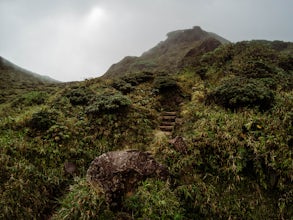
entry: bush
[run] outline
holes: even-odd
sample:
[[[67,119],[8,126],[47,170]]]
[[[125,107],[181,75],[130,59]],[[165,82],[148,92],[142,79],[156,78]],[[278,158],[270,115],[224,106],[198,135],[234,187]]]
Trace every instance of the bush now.
[[[209,102],[213,102],[217,104],[226,108],[232,109],[237,109],[243,107],[258,107],[262,110],[267,110],[271,108],[273,104],[274,100],[274,96],[273,92],[262,83],[262,81],[255,79],[249,79],[238,77],[228,80],[222,85],[218,87],[208,95],[207,100]]]
[[[265,62],[252,60],[241,60],[241,62],[234,65],[233,68],[235,72],[239,75],[244,76],[250,78],[263,78],[272,77],[276,74],[276,70],[269,65]]]
[[[153,77],[153,73],[149,72],[137,72],[139,73],[134,73],[126,75],[127,76],[122,77],[122,81],[123,80],[128,83],[129,83],[133,86],[135,86],[141,83],[153,80],[154,76]]]
[[[91,98],[92,98],[93,94],[93,92],[88,89],[84,87],[78,87],[80,88],[75,88],[66,93],[65,97],[69,98],[70,103],[73,105],[87,105]]]
[[[48,110],[40,110],[42,111],[33,114],[31,119],[28,122],[28,127],[29,127],[34,130],[41,131],[45,131],[49,129],[50,127],[56,123],[57,117],[58,116],[57,112]]]
[[[134,88],[131,84],[126,82],[126,81],[119,79],[117,80],[115,80],[112,84],[111,86],[116,89],[120,91],[124,94],[126,94],[132,91],[133,89],[134,91]]]
[[[86,109],[86,114],[89,115],[93,116],[94,115],[98,115],[102,113],[120,113],[124,111],[125,109],[131,105],[131,101],[128,97],[123,95],[120,93],[104,93],[95,98],[95,99],[92,105],[88,106]]]
[[[160,91],[161,92],[166,92],[172,90],[177,90],[178,88],[178,86],[176,80],[169,76],[160,76],[156,78],[155,77],[154,84],[154,89],[156,89]]]

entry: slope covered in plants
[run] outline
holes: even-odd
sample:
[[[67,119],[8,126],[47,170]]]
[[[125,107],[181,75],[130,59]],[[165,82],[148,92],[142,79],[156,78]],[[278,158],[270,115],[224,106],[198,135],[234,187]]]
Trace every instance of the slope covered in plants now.
[[[24,69],[16,65],[5,59],[0,56],[0,104],[10,99],[14,99],[15,95],[23,93],[27,91],[40,90],[48,90],[55,89],[49,87],[55,87],[59,83],[58,81],[46,76],[42,76]]]
[[[0,218],[5,219],[160,219],[289,219],[293,214],[292,200],[293,196],[292,180],[293,168],[292,152],[293,138],[293,99],[292,44],[283,42],[252,41],[223,45],[206,53],[198,53],[194,51],[187,56],[185,64],[178,73],[139,72],[125,75],[119,78],[100,78],[74,83],[70,83],[63,87],[48,91],[28,91],[16,96],[14,100],[8,100],[0,105]],[[131,194],[125,194],[119,208],[112,209],[107,203],[103,194],[98,192],[89,185],[85,178],[87,169],[94,158],[106,152],[125,149],[136,149],[150,152],[156,160],[168,167],[170,174],[168,180],[148,179],[140,183]],[[176,123],[173,135],[182,137],[186,146],[186,151],[180,151],[170,142],[170,138],[158,129],[161,111],[177,111],[180,118]]]

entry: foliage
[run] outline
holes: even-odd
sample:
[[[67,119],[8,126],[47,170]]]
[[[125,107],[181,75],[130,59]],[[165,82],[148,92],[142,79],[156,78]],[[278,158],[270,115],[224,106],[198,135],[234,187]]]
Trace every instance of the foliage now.
[[[259,41],[253,41],[249,42],[245,41],[232,44],[224,45],[211,52],[204,54],[201,59],[200,64],[197,68],[198,72],[202,77],[214,82],[219,81],[220,78],[230,75],[234,75],[251,78],[271,78],[275,80],[277,79],[276,83],[281,86],[287,83],[288,77],[292,80],[292,64],[292,55],[286,53],[276,52],[268,43]],[[205,68],[204,72],[200,71]]]
[[[47,211],[54,205],[54,201],[50,201],[49,195],[53,192],[57,192],[57,184],[52,181],[47,181],[51,178],[57,178],[53,176],[46,176],[39,172],[37,168],[33,165],[24,160],[18,160],[13,161],[13,159],[8,157],[9,162],[6,164],[6,168],[9,175],[1,185],[0,190],[1,199],[0,202],[0,219],[8,219],[12,218],[19,219],[25,219],[42,218]],[[4,165],[2,160],[3,156],[1,156],[1,165]]]
[[[165,219],[290,219],[292,215],[292,195],[293,164],[292,157],[293,131],[292,127],[293,113],[292,68],[291,43],[269,42],[254,41],[223,45],[215,50],[198,57],[197,66],[170,76],[157,73],[144,73],[130,74],[120,78],[116,89],[124,93],[124,95],[113,89],[113,79],[100,78],[59,86],[47,87],[41,86],[37,89],[30,84],[21,85],[21,90],[1,90],[1,97],[6,100],[0,106],[0,219],[9,219]],[[151,152],[158,161],[167,166],[171,174],[168,182],[148,179],[127,194],[121,206],[114,210],[109,210],[101,193],[93,190],[84,177],[91,161],[97,156],[110,150],[137,149]],[[165,133],[157,129],[160,123],[160,116],[167,107],[172,111],[177,111],[178,117],[172,138],[178,136],[182,137],[186,145],[186,152],[178,152]],[[77,169],[73,172],[66,172],[65,163],[73,163]],[[131,86],[131,90],[123,92],[123,85]],[[188,93],[191,99],[179,98]],[[45,97],[39,105],[37,97]],[[161,89],[166,92],[156,93]],[[238,110],[231,112],[229,108]]]
[[[67,92],[65,96],[68,98],[69,98],[71,104],[74,105],[87,105],[88,103],[91,99],[93,95],[93,92],[92,92],[88,89],[85,87],[76,87],[78,88],[74,88]]]
[[[47,130],[46,134],[47,134],[46,138],[51,139],[55,140],[54,141],[59,143],[67,141],[71,138],[72,138],[72,135],[68,127],[64,125],[58,124],[54,124]]]
[[[219,105],[220,105],[226,108],[233,109],[238,109],[244,107],[258,107],[264,111],[269,109],[273,106],[274,100],[274,95],[272,91],[268,88],[259,80],[249,79],[237,77],[226,81],[221,85],[213,90],[208,96],[208,101],[212,101]]]
[[[57,220],[60,219],[68,220],[77,219],[95,219],[108,220],[114,219],[113,213],[108,209],[106,204],[105,199],[102,194],[97,192],[87,183],[85,179],[79,179],[79,178],[75,180],[75,184],[71,186],[68,194],[60,201],[61,207],[57,212],[52,218]]]
[[[134,91],[134,87],[129,83],[121,79],[116,79],[118,80],[114,80],[113,84],[112,82],[112,87],[118,90],[119,91],[120,91],[124,94],[130,93],[133,89]]]
[[[29,127],[34,130],[39,131],[45,131],[49,129],[50,127],[56,123],[58,113],[55,111],[53,111],[44,109],[40,111],[33,114],[31,119],[27,122],[28,127]]]
[[[194,216],[190,215],[189,218],[195,219],[226,218],[250,218],[254,219],[265,218],[288,218],[291,208],[289,195],[293,188],[288,184],[292,176],[292,160],[290,150],[290,131],[288,130],[290,114],[289,108],[293,108],[292,91],[289,95],[285,93],[277,96],[275,105],[270,112],[262,113],[254,110],[244,109],[236,113],[232,113],[215,106],[206,106],[195,100],[184,107],[183,111],[186,122],[181,131],[187,139],[189,151],[186,156],[165,148],[158,150],[170,167],[173,174],[178,177],[179,186],[177,190],[188,213],[198,213]],[[268,210],[278,210],[273,212]]]
[[[176,80],[170,76],[159,76],[155,78],[154,83],[154,89],[158,90],[160,92],[164,92],[162,93],[172,90],[177,90],[178,88],[178,86]]]
[[[12,102],[12,106],[15,107],[22,105],[24,106],[28,106],[44,104],[44,103],[48,97],[48,94],[46,92],[32,91],[33,92],[29,92],[22,95],[14,101]]]
[[[134,195],[126,199],[125,204],[126,208],[130,210],[134,215],[135,219],[177,219],[175,220],[183,219],[183,212],[184,210],[180,207],[180,203],[174,192],[170,188],[170,187],[167,183],[157,180],[146,180],[138,188]]]
[[[137,73],[131,73],[124,76],[118,79],[116,79],[111,83],[112,87],[120,91],[124,94],[127,94],[134,90],[136,86],[142,83],[148,82],[152,80],[153,80],[154,76],[153,75],[151,72],[139,72]]]
[[[136,72],[138,73],[133,73],[127,74],[127,75],[122,77],[121,79],[128,83],[129,83],[133,86],[136,86],[142,83],[147,82],[153,80],[154,76],[152,72]]]
[[[104,93],[94,98],[94,101],[91,105],[86,108],[86,112],[87,114],[95,117],[96,116],[102,113],[115,113],[122,112],[128,107],[131,105],[131,100],[125,96],[119,93]]]

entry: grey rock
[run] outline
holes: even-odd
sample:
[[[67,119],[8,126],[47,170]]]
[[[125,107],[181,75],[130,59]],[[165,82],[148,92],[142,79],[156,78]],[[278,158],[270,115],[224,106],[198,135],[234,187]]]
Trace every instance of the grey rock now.
[[[122,151],[114,151],[103,154],[93,160],[87,172],[87,180],[92,186],[101,190],[105,194],[107,203],[112,207],[119,206],[121,203],[123,197],[126,193],[133,192],[137,186],[138,182],[144,180],[149,177],[154,177],[162,179],[166,179],[168,177],[169,173],[167,168],[161,164],[155,161],[155,160],[150,153],[140,151],[136,150],[126,150]]]

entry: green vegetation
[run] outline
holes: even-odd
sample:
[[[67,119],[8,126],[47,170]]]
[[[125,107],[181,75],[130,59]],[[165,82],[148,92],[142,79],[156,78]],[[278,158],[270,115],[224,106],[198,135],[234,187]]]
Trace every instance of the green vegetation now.
[[[49,95],[45,92],[35,91],[31,91],[33,92],[29,92],[22,95],[14,101],[12,102],[12,106],[15,107],[24,106],[28,106],[44,104]]]
[[[131,104],[131,100],[125,96],[122,95],[118,93],[114,94],[115,93],[105,93],[95,97],[94,101],[91,105],[86,108],[86,114],[90,115],[93,117],[97,116],[102,113],[108,113],[106,114],[112,113],[116,113],[120,112],[124,110]]]
[[[262,110],[267,110],[271,108],[274,102],[274,95],[272,91],[268,88],[267,88],[265,83],[259,80],[249,79],[236,77],[226,81],[221,85],[211,92],[207,98],[208,101],[212,101],[217,104],[222,106],[233,110],[238,109],[242,107],[250,107],[252,108],[258,106]]]
[[[39,112],[37,112],[33,114],[31,119],[27,122],[28,127],[29,127],[34,130],[39,131],[45,131],[49,129],[53,124],[55,124],[57,117],[57,113],[55,112],[50,111],[46,110],[42,110]]]
[[[163,93],[169,92],[173,90],[178,90],[178,88],[176,80],[170,76],[158,76],[154,81],[154,88],[160,92]]]
[[[83,82],[63,84],[62,88],[57,85],[43,85],[37,88],[26,86],[20,89],[6,91],[9,97],[3,96],[0,107],[0,219],[189,219],[290,219],[293,215],[293,188],[292,184],[293,174],[292,148],[293,144],[293,89],[292,44],[281,42],[252,41],[223,45],[214,50],[197,56],[197,66],[181,70],[176,74],[140,72],[123,76],[118,79],[93,79]],[[167,166],[171,175],[167,180],[146,179],[123,198],[122,206],[113,210],[106,202],[103,193],[92,188],[85,179],[86,172],[91,161],[98,156],[110,150],[137,149],[151,152],[157,160]],[[183,137],[187,147],[187,152],[180,152],[169,142],[169,138],[158,129],[161,112],[167,110],[176,111],[180,118],[177,123],[173,135]],[[77,168],[70,172],[64,166],[69,162]]]
[[[174,219],[178,220],[183,219],[183,210],[180,206],[180,202],[174,191],[171,190],[169,184],[161,181],[148,180],[143,182],[141,186],[139,186],[135,194],[126,199],[125,204],[127,210],[132,211],[134,219],[149,219],[147,218],[154,219]]]
[[[71,90],[66,93],[65,95],[69,100],[72,105],[87,105],[92,98],[92,97],[94,93],[88,89],[84,86],[85,87],[78,87]]]
[[[60,200],[61,207],[56,214],[54,214],[52,219],[56,219],[57,220],[62,219],[66,220],[81,219],[94,219],[98,218],[104,220],[109,220],[114,219],[114,213],[111,212],[107,206],[105,200],[102,195],[97,192],[83,179],[76,179],[73,185],[71,186],[69,191],[65,197]]]

